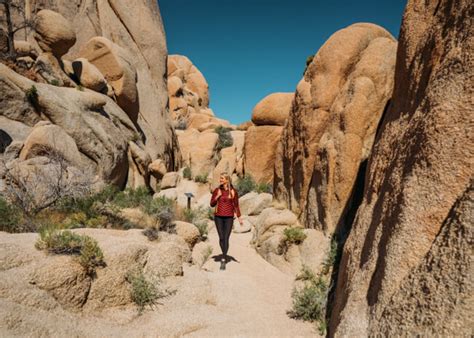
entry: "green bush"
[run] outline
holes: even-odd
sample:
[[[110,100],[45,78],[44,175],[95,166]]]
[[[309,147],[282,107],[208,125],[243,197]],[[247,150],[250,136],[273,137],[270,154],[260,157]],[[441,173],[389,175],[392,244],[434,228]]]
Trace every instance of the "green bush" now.
[[[302,288],[298,289],[294,288],[292,294],[293,304],[291,310],[287,312],[290,317],[307,321],[318,322],[320,331],[326,330],[326,319],[325,317],[327,304],[328,290],[328,286],[325,280],[320,276],[316,278],[314,274],[305,284]],[[324,332],[320,333],[324,335]]]
[[[12,205],[8,203],[5,199],[0,196],[0,231],[4,231],[13,233],[21,231],[21,214],[19,210]]]
[[[207,238],[208,234],[208,221],[206,220],[202,220],[200,221],[195,221],[193,224],[198,228],[200,235],[201,240],[205,240]]]
[[[229,147],[233,145],[233,140],[232,136],[230,132],[230,129],[222,126],[217,126],[214,130],[218,135],[217,149],[220,150],[224,148]]]
[[[272,185],[268,183],[260,183],[256,186],[255,191],[258,193],[272,193]]]
[[[237,190],[239,197],[240,197],[256,189],[256,184],[254,180],[251,175],[246,175],[243,177],[239,177],[235,185],[235,189]]]
[[[38,93],[37,89],[33,84],[27,91],[26,89],[26,93],[25,93],[28,100],[32,105],[36,107],[38,104]]]
[[[142,269],[136,269],[128,272],[126,279],[131,285],[130,291],[132,300],[137,304],[140,315],[142,313],[146,306],[150,306],[152,308],[157,303],[157,299],[163,296],[159,291],[157,286],[158,282],[156,279],[147,277],[144,273]]]
[[[287,227],[289,228],[285,228],[283,233],[284,235],[284,239],[285,243],[290,244],[301,244],[307,236],[304,232],[303,229],[299,228]]]
[[[192,172],[190,167],[186,166],[183,170],[183,177],[186,179],[191,180],[192,178]]]
[[[92,273],[96,267],[104,265],[104,256],[96,240],[86,235],[80,235],[67,230],[59,231],[57,225],[49,224],[48,225],[41,227],[39,233],[40,237],[35,244],[35,247],[40,250],[46,250],[51,253],[58,254],[63,254],[78,255],[80,265],[89,273]]]
[[[114,205],[118,206],[120,208],[134,208],[142,206],[146,207],[152,200],[152,196],[149,191],[146,187],[138,187],[137,189],[133,189],[127,188],[126,190],[118,192],[115,196],[112,201]]]
[[[298,280],[313,282],[316,282],[317,279],[315,274],[314,273],[308,266],[304,265],[303,265],[301,269],[301,272],[297,275],[295,279]]]
[[[214,220],[214,208],[208,207],[207,210],[207,218],[211,220]]]
[[[330,248],[328,253],[326,257],[323,262],[323,267],[322,272],[325,274],[329,273],[330,269],[337,263],[339,257],[338,256],[338,244],[337,239],[335,235],[331,238]]]
[[[194,177],[194,181],[200,183],[207,183],[208,179],[208,174],[200,174],[202,175],[197,175]]]
[[[309,56],[308,56],[306,60],[305,71],[304,69],[303,76],[306,72],[308,67],[311,63],[313,60],[315,55],[314,54]]]
[[[60,86],[59,80],[55,79],[51,80],[49,83],[52,85],[56,86]]]
[[[76,89],[80,91],[84,91],[84,87],[83,86],[79,84],[79,85],[76,86]]]

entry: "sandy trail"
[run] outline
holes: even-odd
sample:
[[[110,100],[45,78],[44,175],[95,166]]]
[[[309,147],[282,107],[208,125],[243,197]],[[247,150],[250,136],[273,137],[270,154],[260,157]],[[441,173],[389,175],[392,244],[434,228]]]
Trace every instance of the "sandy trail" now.
[[[219,270],[220,263],[211,258],[200,271],[196,266],[185,267],[184,274],[177,286],[178,293],[158,309],[145,315],[143,320],[158,321],[159,335],[202,337],[207,336],[244,337],[314,337],[318,335],[313,324],[289,318],[285,311],[291,308],[291,293],[294,277],[283,273],[260,257],[250,245],[251,233],[241,234],[231,233],[229,253],[235,260],[230,261],[224,271]],[[221,253],[218,242],[218,236],[214,228],[209,235],[209,241],[213,249],[213,257]]]

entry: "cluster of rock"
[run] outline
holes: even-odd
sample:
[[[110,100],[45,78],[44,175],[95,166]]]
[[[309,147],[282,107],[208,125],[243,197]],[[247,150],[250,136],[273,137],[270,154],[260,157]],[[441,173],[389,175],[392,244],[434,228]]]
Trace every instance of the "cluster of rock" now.
[[[122,187],[154,186],[164,173],[179,167],[181,159],[178,142],[168,115],[165,75],[166,69],[166,47],[163,29],[157,5],[141,5],[141,25],[137,26],[126,4],[103,4],[91,7],[84,2],[87,14],[78,7],[56,6],[61,13],[46,9],[25,8],[25,16],[34,20],[34,29],[28,36],[28,41],[14,41],[20,56],[17,61],[32,74],[33,81],[15,72],[4,65],[0,64],[0,91],[4,94],[0,99],[1,112],[0,121],[0,147],[2,162],[2,178],[8,172],[13,181],[23,181],[32,192],[39,194],[47,188],[48,182],[44,183],[43,189],[37,187],[37,180],[58,164],[51,159],[53,153],[63,159],[68,172],[68,184],[110,183]],[[142,35],[146,23],[152,32]],[[60,175],[63,170],[56,170]]]

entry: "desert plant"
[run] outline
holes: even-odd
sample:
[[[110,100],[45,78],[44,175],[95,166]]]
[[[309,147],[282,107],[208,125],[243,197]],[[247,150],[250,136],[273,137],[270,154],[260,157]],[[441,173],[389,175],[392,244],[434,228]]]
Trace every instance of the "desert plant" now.
[[[49,83],[54,86],[60,86],[60,84],[59,80],[55,79],[54,79],[49,82]]]
[[[256,185],[255,191],[258,193],[272,193],[272,185],[268,183],[258,183],[260,184]]]
[[[193,224],[196,226],[199,231],[201,240],[205,240],[207,238],[208,234],[208,221],[206,220],[201,220],[199,221],[195,221]]]
[[[220,150],[224,148],[229,147],[233,145],[233,140],[232,136],[230,132],[230,129],[222,126],[217,126],[214,130],[218,135],[217,149]]]
[[[112,200],[113,204],[114,204],[120,208],[134,208],[142,206],[149,204],[152,199],[152,197],[149,191],[146,187],[139,187],[135,189],[126,188],[126,190],[118,192]]]
[[[312,270],[307,266],[303,264],[303,265],[300,272],[296,277],[295,280],[299,280],[304,281],[314,282],[317,280],[316,276]]]
[[[40,250],[46,250],[50,253],[59,254],[79,255],[78,260],[82,267],[89,273],[93,273],[96,267],[104,265],[104,256],[96,240],[86,235],[80,235],[67,230],[59,231],[59,226],[55,224],[48,224],[41,227],[39,231],[39,236],[40,236],[35,244],[35,247]]]
[[[307,236],[301,228],[290,227],[286,227],[283,232],[284,238],[284,242],[288,244],[296,244],[298,245],[302,243]]]
[[[320,330],[325,330],[326,324],[326,317],[325,319],[328,291],[328,286],[325,280],[320,276],[314,279],[312,275],[302,288],[293,288],[292,295],[293,302],[291,310],[287,312],[290,317],[307,321],[318,322]]]
[[[204,173],[205,174],[197,175],[194,177],[194,181],[198,183],[207,183],[208,179],[208,174]]]
[[[308,56],[306,60],[305,71],[304,69],[303,76],[306,72],[308,67],[311,63],[313,60],[315,55],[314,54],[309,56]]]
[[[186,166],[183,170],[183,177],[186,179],[191,180],[192,178],[192,172],[190,167]]]
[[[201,256],[202,258],[200,262],[199,263],[199,268],[202,269],[202,268],[209,259],[213,251],[212,246],[208,245],[201,251]]]
[[[214,220],[214,212],[215,214],[214,208],[208,207],[207,210],[207,218],[211,220]]]
[[[149,227],[151,228],[144,229],[141,233],[147,237],[149,241],[156,241],[159,237],[159,230],[155,227]]]
[[[322,266],[323,264],[322,272],[325,274],[329,273],[330,269],[336,264],[339,257],[338,256],[338,243],[337,239],[335,235],[333,235],[332,239],[331,237],[330,247],[324,260]]]
[[[21,216],[20,210],[6,201],[3,197],[0,196],[0,231],[4,231],[13,233],[21,231]]]
[[[158,280],[155,278],[150,278],[144,274],[143,269],[139,268],[140,269],[134,269],[129,271],[126,276],[126,280],[131,284],[131,297],[138,307],[139,314],[142,313],[146,306],[152,307],[157,304],[157,299],[163,296],[159,291],[158,286],[157,288]]]
[[[32,105],[36,107],[38,103],[38,93],[37,89],[35,85],[33,85],[28,89],[27,89],[25,93],[28,100]]]
[[[76,89],[83,92],[84,91],[84,87],[80,84],[76,86]]]
[[[235,185],[235,189],[237,190],[239,197],[240,197],[250,192],[255,190],[256,186],[256,184],[252,176],[250,175],[246,175],[242,177],[239,177]]]

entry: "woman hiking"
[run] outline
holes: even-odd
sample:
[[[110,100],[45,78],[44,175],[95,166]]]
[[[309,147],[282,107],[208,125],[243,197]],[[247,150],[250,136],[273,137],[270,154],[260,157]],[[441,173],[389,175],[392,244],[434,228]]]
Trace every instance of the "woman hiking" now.
[[[210,203],[211,207],[217,206],[215,210],[214,219],[219,238],[219,243],[223,256],[221,259],[221,264],[220,269],[225,271],[225,266],[228,260],[227,254],[229,246],[229,240],[233,225],[234,213],[238,218],[239,222],[242,226],[243,222],[241,216],[239,205],[238,194],[234,187],[232,186],[230,177],[226,172],[220,173],[219,183],[220,185],[213,191]]]

